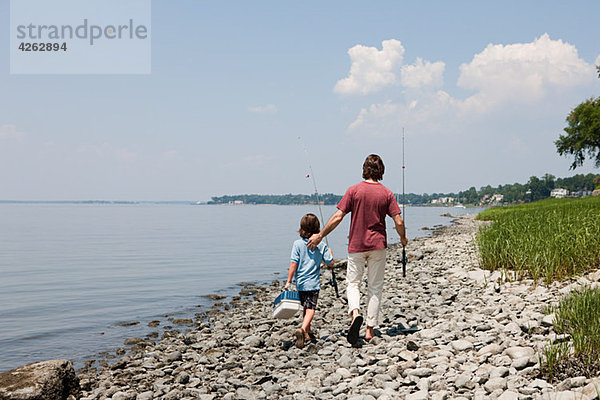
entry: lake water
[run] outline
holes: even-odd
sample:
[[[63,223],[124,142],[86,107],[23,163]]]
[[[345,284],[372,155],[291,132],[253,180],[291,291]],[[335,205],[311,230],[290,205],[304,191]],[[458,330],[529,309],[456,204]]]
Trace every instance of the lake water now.
[[[292,242],[296,239],[300,218],[307,212],[318,214],[317,206],[222,206],[170,204],[0,204],[0,372],[31,362],[59,358],[72,359],[78,365],[102,351],[115,351],[128,336],[143,336],[153,330],[146,325],[150,320],[161,320],[161,326],[167,324],[166,315],[192,316],[211,304],[203,295],[213,293],[236,294],[242,281],[260,282],[286,278]],[[450,223],[450,218],[440,216],[448,212],[454,215],[479,212],[479,209],[407,207],[408,239],[428,234],[420,228]],[[335,258],[345,258],[349,216],[328,238]],[[388,218],[388,236],[391,243],[399,241],[392,222]],[[335,212],[335,206],[324,206],[323,212],[326,219]],[[140,325],[125,327],[117,324],[124,321],[140,321]]]

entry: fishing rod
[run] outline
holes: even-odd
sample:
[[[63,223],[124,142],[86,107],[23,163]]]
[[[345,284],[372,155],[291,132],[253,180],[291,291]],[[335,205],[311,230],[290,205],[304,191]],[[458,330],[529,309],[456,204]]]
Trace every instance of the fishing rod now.
[[[402,215],[404,222],[406,228],[406,217],[405,208],[406,204],[405,197],[405,160],[404,156],[405,152],[405,145],[404,141],[405,137],[404,128],[403,126],[402,133],[402,200],[403,206]],[[406,247],[403,243],[402,248],[402,271],[403,277],[406,277],[406,268],[407,262],[406,251]]]
[[[306,159],[309,169],[309,174],[312,180],[314,187],[317,203],[321,220],[324,225],[325,223],[325,219],[324,221],[320,198],[315,178],[310,161],[307,148],[302,140],[300,136],[298,138],[300,142],[303,147]],[[334,269],[332,266],[331,271],[331,278],[329,283],[333,285],[335,291],[336,297],[340,297],[336,278]],[[327,237],[325,237],[325,241],[329,250],[332,255],[331,250],[329,245]]]

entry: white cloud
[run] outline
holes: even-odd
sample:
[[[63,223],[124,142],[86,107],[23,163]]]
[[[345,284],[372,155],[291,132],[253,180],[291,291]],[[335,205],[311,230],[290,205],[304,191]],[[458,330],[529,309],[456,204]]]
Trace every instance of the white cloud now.
[[[594,68],[578,56],[577,49],[572,45],[561,40],[551,40],[547,33],[529,43],[520,43],[505,45],[500,44],[496,45],[490,44],[480,53],[475,55],[470,63],[461,65],[458,85],[464,88],[479,91],[475,96],[481,97],[481,101],[491,104],[508,101],[527,102],[538,101],[546,95],[549,89],[555,88],[562,89],[583,85],[591,81],[594,77]]]
[[[25,136],[25,134],[17,129],[16,125],[8,124],[0,126],[0,140],[11,140],[22,141]]]
[[[394,103],[390,102],[377,104],[373,104],[367,108],[361,109],[358,116],[347,128],[351,131],[365,131],[374,136],[396,136],[400,131],[400,127],[418,127],[429,129],[427,130],[449,128],[449,124],[454,124],[453,118],[459,105],[460,101],[453,98],[445,91],[439,90],[432,93],[423,93],[417,99],[403,103]]]
[[[392,39],[382,41],[382,49],[360,45],[357,45],[347,50],[352,62],[350,70],[349,76],[338,81],[334,88],[335,92],[341,94],[366,94],[378,91],[387,86],[396,84],[397,80],[396,72],[402,63],[403,57],[405,50],[400,41]]]
[[[398,126],[418,126],[425,130],[442,130],[491,117],[501,119],[514,117],[510,112],[525,113],[529,110],[551,110],[555,108],[557,112],[565,112],[564,97],[597,82],[597,74],[593,65],[580,58],[574,45],[558,40],[553,40],[545,34],[531,42],[525,43],[489,45],[469,62],[460,66],[458,86],[475,91],[472,95],[464,99],[455,98],[442,89],[434,92],[420,90],[402,93],[404,98],[393,102],[389,100],[361,109],[357,117],[348,127],[350,131],[365,131],[373,135],[398,131]],[[402,66],[402,83],[405,87],[419,89],[443,84],[443,72],[446,65],[442,62],[430,63],[417,59],[414,65]]]
[[[248,107],[248,111],[255,113],[262,114],[273,114],[277,112],[277,107],[273,104],[268,104],[264,106],[250,106]]]
[[[410,88],[416,89],[427,86],[429,87],[438,88],[443,85],[443,75],[445,67],[445,63],[439,61],[432,63],[428,61],[423,62],[422,58],[417,58],[415,64],[402,66],[401,71],[401,82],[403,86]]]
[[[121,161],[130,162],[134,162],[138,160],[139,154],[135,152],[128,149],[119,147],[115,147],[108,143],[105,143],[101,145],[82,145],[76,148],[77,153],[89,154],[93,154],[99,157],[110,157],[115,158]]]

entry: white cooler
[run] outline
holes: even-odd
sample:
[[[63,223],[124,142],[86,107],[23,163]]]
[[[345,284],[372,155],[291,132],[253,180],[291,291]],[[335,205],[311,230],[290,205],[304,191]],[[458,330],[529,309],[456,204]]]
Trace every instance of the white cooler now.
[[[283,291],[275,300],[273,305],[274,309],[273,313],[273,317],[279,319],[288,319],[294,316],[297,312],[302,310],[303,308],[300,302],[299,292],[295,291]]]

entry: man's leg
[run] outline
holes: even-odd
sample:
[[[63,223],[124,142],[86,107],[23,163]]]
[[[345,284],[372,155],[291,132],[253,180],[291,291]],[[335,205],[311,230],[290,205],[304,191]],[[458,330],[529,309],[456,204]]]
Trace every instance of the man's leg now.
[[[370,251],[367,260],[368,293],[367,304],[367,329],[365,337],[366,340],[370,340],[374,334],[374,329],[378,324],[378,317],[382,294],[384,280],[386,259],[386,250],[384,249],[378,250]]]
[[[349,313],[352,318],[359,314],[360,304],[360,285],[364,271],[365,263],[365,253],[349,253],[348,256],[347,273],[346,275],[348,306]]]
[[[360,306],[360,285],[364,271],[365,265],[365,253],[349,253],[348,258],[347,275],[346,273],[347,292],[349,311],[352,321],[347,337],[348,342],[353,345],[358,341],[359,332],[363,319],[359,312]]]

